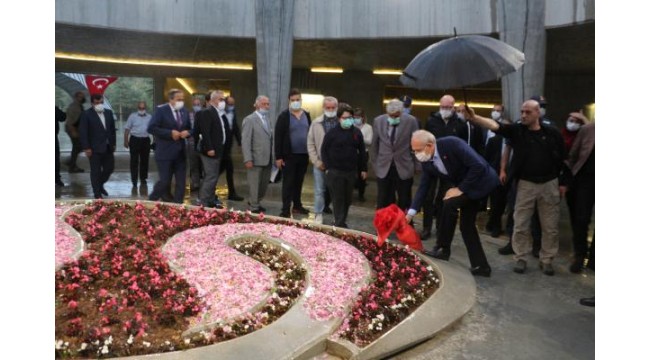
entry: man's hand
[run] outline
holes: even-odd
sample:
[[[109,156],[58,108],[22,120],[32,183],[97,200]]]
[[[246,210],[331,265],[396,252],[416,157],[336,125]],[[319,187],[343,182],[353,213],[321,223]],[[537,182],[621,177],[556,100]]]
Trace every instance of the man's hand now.
[[[190,136],[190,135],[189,131],[185,130],[180,133],[180,137],[184,139]]]
[[[248,169],[252,169],[253,167],[253,161],[248,161],[246,162],[245,163],[245,167]]]
[[[363,171],[361,173],[361,178],[364,180],[366,180],[367,176],[367,172]]]
[[[126,149],[130,149],[129,148],[128,140],[125,140],[124,142],[124,146]]]
[[[212,157],[214,157],[216,153],[215,152],[214,150],[211,150],[207,151],[207,156]]]
[[[463,194],[463,192],[457,187],[452,187],[454,188],[450,188],[446,193],[443,199],[444,200],[445,200],[459,196]]]
[[[92,150],[90,149],[85,149],[84,152],[85,154],[89,159],[92,155]]]
[[[568,186],[559,186],[559,192],[561,200],[563,198],[564,198],[568,188],[566,187]]]
[[[506,185],[505,184],[507,178],[507,175],[505,171],[500,171],[499,178],[500,181],[502,185]]]
[[[406,222],[409,223],[411,222],[414,216],[412,215],[408,215],[408,214],[404,217],[406,218]]]
[[[466,119],[471,120],[474,118],[475,114],[474,110],[468,106],[464,105],[466,104],[461,104],[460,106],[459,104],[459,109],[462,113]]]
[[[172,139],[176,141],[180,139],[180,132],[176,131],[178,130],[172,129],[171,133]]]
[[[276,168],[277,166],[280,170],[285,164],[283,160],[284,159],[277,159],[276,162]]]
[[[324,171],[326,170],[326,168],[324,164],[324,163],[321,162],[321,163],[318,167],[319,170]]]

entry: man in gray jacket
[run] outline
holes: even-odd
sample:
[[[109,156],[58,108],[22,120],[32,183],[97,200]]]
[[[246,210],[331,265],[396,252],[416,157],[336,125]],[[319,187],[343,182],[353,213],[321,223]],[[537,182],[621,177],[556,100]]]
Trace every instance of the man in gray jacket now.
[[[242,144],[243,160],[247,173],[247,179],[249,187],[249,204],[251,212],[255,213],[266,212],[265,208],[260,205],[261,201],[264,197],[266,192],[271,172],[272,156],[273,132],[268,116],[270,105],[269,98],[263,95],[256,97],[255,106],[256,111],[244,118],[242,125]]]
[[[420,128],[416,118],[403,112],[403,103],[397,99],[391,99],[386,107],[386,113],[375,118],[373,124],[373,144],[371,150],[371,156],[377,178],[378,193],[377,198],[377,209],[383,208],[395,202],[401,209],[408,210],[412,199],[412,187],[416,160],[411,152],[410,142],[412,133]]]
[[[325,167],[321,158],[321,147],[326,133],[337,126],[339,122],[337,115],[338,105],[338,99],[328,96],[323,99],[323,105],[324,113],[315,119],[310,126],[307,138],[307,147],[310,161],[313,165],[314,183],[314,203],[315,223],[322,224],[323,219],[322,216],[324,209],[327,205],[325,200],[326,194],[326,184]]]

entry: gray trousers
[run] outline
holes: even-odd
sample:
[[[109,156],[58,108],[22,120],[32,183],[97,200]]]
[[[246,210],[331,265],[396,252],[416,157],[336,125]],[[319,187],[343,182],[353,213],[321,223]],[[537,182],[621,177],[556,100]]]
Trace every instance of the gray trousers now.
[[[205,175],[199,191],[199,201],[205,206],[213,206],[216,200],[215,193],[219,175],[220,161],[220,157],[211,157],[201,154],[201,160]]]
[[[251,210],[255,210],[259,209],[261,200],[264,198],[268,185],[272,168],[271,163],[267,166],[253,166],[253,168],[247,169],[247,179],[249,187],[249,201]]]
[[[542,233],[541,247],[539,255],[540,262],[550,264],[559,251],[559,230],[560,200],[558,179],[556,178],[545,183],[540,184],[522,180],[518,180],[514,217],[514,226],[512,244],[515,255],[515,260],[526,260],[528,254],[532,252],[531,219],[537,207]]]

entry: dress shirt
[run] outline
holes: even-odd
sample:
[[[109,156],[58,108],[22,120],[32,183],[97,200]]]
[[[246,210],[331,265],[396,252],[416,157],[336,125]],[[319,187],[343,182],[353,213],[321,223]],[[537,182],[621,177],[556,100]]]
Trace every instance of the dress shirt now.
[[[228,120],[229,127],[232,131],[233,127],[234,112],[226,112],[226,116]]]
[[[125,128],[129,130],[130,135],[140,138],[145,138],[150,136],[147,130],[148,125],[152,117],[149,113],[145,113],[145,115],[141,115],[137,112],[133,112],[133,113],[129,115]]]
[[[270,131],[268,122],[265,116],[266,115],[261,114],[260,112],[256,110],[255,113],[259,116],[262,121],[263,126],[264,126],[267,131]]]
[[[106,125],[104,112],[97,112],[98,115],[104,128],[106,129]]]
[[[219,123],[220,123],[222,131],[222,144],[225,144],[226,142],[226,135],[224,123],[224,118],[225,112],[220,111],[220,110],[215,107],[215,108],[217,111],[219,119]],[[226,120],[227,122],[227,117]]]

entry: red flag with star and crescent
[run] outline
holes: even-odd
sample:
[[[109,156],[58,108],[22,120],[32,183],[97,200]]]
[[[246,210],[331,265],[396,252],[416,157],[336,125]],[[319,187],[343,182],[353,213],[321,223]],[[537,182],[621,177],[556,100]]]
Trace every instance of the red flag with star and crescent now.
[[[98,94],[103,95],[107,87],[112,83],[118,79],[117,77],[107,76],[85,75],[85,80],[90,94]]]

